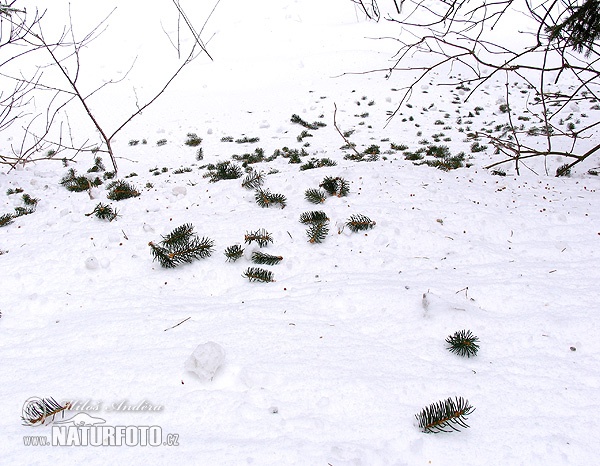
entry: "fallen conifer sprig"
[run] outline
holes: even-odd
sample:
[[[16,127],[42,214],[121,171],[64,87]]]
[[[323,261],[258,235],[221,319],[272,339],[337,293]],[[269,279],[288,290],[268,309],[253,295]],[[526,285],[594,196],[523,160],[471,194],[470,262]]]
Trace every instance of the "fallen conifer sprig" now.
[[[322,211],[309,211],[301,214],[299,221],[304,224],[311,224],[324,222],[329,220],[326,213]]]
[[[260,252],[261,251],[257,251],[252,253],[252,262],[258,264],[271,265],[275,265],[283,260],[283,256],[276,256]]]
[[[190,224],[185,224],[176,228],[166,236],[163,236],[163,240],[158,244],[151,242],[149,244],[154,260],[158,261],[164,268],[173,268],[185,263],[190,263],[195,260],[202,259],[210,256],[214,248],[214,241],[208,238],[199,238],[193,231],[194,227]]]
[[[234,262],[241,258],[244,252],[244,249],[239,245],[233,245],[226,248],[224,253],[227,258],[227,261]]]
[[[273,239],[270,233],[269,233],[264,229],[260,229],[253,232],[247,232],[245,235],[245,243],[250,244],[255,241],[261,248],[265,246],[270,242],[272,243]]]
[[[310,225],[306,232],[310,243],[322,243],[328,234],[329,232],[329,222],[325,221],[323,222],[317,222]]]
[[[274,282],[273,273],[270,271],[261,268],[255,267],[250,267],[244,272],[243,276],[249,279],[250,282]]]
[[[469,402],[461,397],[456,397],[455,399],[449,398],[443,401],[439,401],[425,408],[415,416],[419,423],[419,427],[426,433],[433,433],[459,431],[460,429],[470,427],[465,423],[466,419],[475,409],[469,403]]]
[[[15,216],[13,214],[9,213],[5,214],[0,215],[0,227],[7,226],[14,222],[14,218]]]
[[[269,190],[259,188],[256,190],[255,197],[256,202],[260,207],[267,208],[273,205],[280,205],[282,209],[285,208],[287,201],[286,197],[282,194],[271,193]]]
[[[447,349],[451,352],[469,358],[472,356],[476,356],[479,349],[479,338],[473,334],[470,330],[463,330],[455,332],[453,335],[447,337],[446,341],[449,345]]]
[[[84,215],[88,216],[95,215],[98,219],[111,221],[116,220],[119,216],[117,210],[112,208],[111,206],[106,204],[98,203],[95,207],[92,212]]]
[[[110,191],[107,196],[108,199],[118,201],[134,197],[140,196],[140,192],[131,184],[122,180],[115,180],[108,185],[106,189]]]
[[[305,199],[310,202],[314,204],[320,204],[325,202],[326,198],[326,193],[322,190],[320,189],[310,188],[305,191]]]
[[[325,177],[319,186],[325,190],[329,194],[333,196],[342,197],[349,195],[349,185],[348,181],[343,178],[339,177]]]
[[[374,228],[374,227],[377,224],[368,217],[361,214],[356,214],[350,216],[345,225],[353,232],[363,231]]]
[[[244,179],[242,183],[242,187],[249,189],[257,189],[261,187],[264,182],[265,176],[263,172],[251,171]]]

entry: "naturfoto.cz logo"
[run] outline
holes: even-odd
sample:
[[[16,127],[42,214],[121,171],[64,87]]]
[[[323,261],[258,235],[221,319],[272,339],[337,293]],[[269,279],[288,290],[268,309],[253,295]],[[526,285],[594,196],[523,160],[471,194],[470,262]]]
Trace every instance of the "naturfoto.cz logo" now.
[[[132,425],[122,426],[106,425],[106,419],[91,415],[86,412],[78,412],[70,417],[67,415],[77,410],[77,403],[59,403],[51,398],[39,398],[35,397],[27,400],[24,405],[22,419],[27,426],[48,426],[52,429],[50,435],[23,436],[24,446],[149,446],[153,447],[164,446],[179,446],[179,435],[171,433],[163,435],[161,426],[136,426]],[[113,405],[106,410],[135,410],[148,411],[153,410],[151,404],[144,402],[132,406],[122,402]],[[127,406],[131,409],[114,409],[115,405],[120,407]]]

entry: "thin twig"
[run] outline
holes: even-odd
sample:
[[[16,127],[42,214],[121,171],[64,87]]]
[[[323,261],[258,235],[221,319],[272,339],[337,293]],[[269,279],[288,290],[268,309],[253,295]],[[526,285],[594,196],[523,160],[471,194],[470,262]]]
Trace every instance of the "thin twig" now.
[[[175,325],[166,329],[163,330],[166,331],[170,329],[172,329],[180,325],[190,319],[191,319],[191,316],[187,318]]]
[[[334,113],[333,118],[334,122],[334,126],[337,131],[349,147],[356,153],[356,155],[360,157],[361,155],[356,149],[354,144],[350,143],[350,142],[342,133],[337,125],[336,116],[337,110],[337,106],[334,102]]]

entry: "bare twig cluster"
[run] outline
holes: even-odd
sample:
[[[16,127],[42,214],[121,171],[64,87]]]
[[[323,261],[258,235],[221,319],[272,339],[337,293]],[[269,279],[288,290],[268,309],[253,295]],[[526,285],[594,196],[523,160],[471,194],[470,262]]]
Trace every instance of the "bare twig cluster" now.
[[[90,89],[81,83],[81,77],[85,71],[82,58],[85,48],[103,33],[114,10],[94,28],[82,37],[76,36],[70,10],[63,33],[55,40],[50,40],[44,33],[44,13],[26,11],[15,6],[16,0],[6,4],[0,4],[0,78],[3,83],[12,83],[12,87],[0,93],[0,132],[18,121],[22,124],[22,137],[19,143],[12,146],[12,155],[0,154],[0,164],[9,164],[13,169],[16,165],[38,160],[58,159],[60,154],[65,152],[70,155],[59,159],[73,159],[81,152],[106,153],[110,157],[115,173],[118,168],[115,154],[112,144],[116,135],[160,97],[188,64],[203,52],[212,59],[200,37],[203,29],[197,32],[177,0],[173,0],[177,14],[183,20],[186,30],[193,35],[192,46],[161,87],[144,103],[137,102],[131,113],[113,127],[100,119],[90,99],[106,87],[123,81],[134,66],[119,80],[106,80],[95,88]],[[82,109],[97,136],[82,139],[80,135],[74,135],[69,120],[69,115],[74,105]],[[28,75],[17,64],[25,57],[36,53],[36,62],[43,63],[49,60],[49,64],[36,66]],[[47,103],[41,112],[30,104],[34,96],[43,96]],[[181,34],[178,25],[177,36]],[[178,47],[178,57],[181,51]]]
[[[508,162],[514,163],[517,174],[527,158],[554,155],[568,157],[571,161],[557,171],[557,176],[594,154],[600,153],[600,145],[597,141],[598,122],[579,128],[562,129],[559,123],[561,112],[575,103],[583,101],[596,102],[600,100],[600,49],[597,42],[600,35],[600,16],[598,12],[599,0],[502,0],[495,2],[453,0],[431,3],[414,0],[404,0],[394,13],[389,14],[386,19],[399,25],[403,32],[397,40],[399,47],[392,66],[368,72],[384,72],[387,78],[398,72],[413,73],[413,78],[405,88],[398,106],[389,118],[398,114],[402,105],[411,97],[416,86],[436,73],[447,75],[448,70],[460,69],[461,73],[445,85],[459,86],[467,90],[465,101],[493,79],[500,79],[507,84],[506,105],[510,110],[511,98],[507,85],[517,80],[525,83],[530,90],[527,109],[541,128],[539,135],[545,139],[543,143],[525,144],[524,131],[512,118],[510,111],[506,112],[509,129],[501,137],[477,133],[474,138],[486,137],[505,158],[490,166]],[[513,31],[520,36],[517,45],[512,46],[497,35],[496,27],[502,22],[508,22],[515,14],[522,18],[524,14],[532,20],[530,32]],[[415,56],[420,56],[423,60],[415,61]]]

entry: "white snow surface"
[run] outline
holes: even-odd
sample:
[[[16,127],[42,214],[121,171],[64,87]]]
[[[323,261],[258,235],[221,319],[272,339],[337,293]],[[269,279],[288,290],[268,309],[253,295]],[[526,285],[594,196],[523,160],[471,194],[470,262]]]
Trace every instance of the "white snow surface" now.
[[[600,410],[600,308],[598,302],[600,247],[600,178],[585,173],[600,162],[591,159],[569,177],[551,177],[561,160],[547,160],[554,168],[546,176],[543,161],[533,161],[517,177],[511,164],[504,165],[509,176],[495,176],[482,167],[498,159],[491,150],[472,154],[455,122],[457,107],[463,115],[481,106],[472,126],[506,122],[496,103],[506,94],[504,83],[494,81],[472,101],[453,106],[449,89],[429,80],[387,126],[387,112],[394,110],[409,79],[399,73],[386,80],[382,74],[341,74],[389,66],[395,43],[370,38],[398,33],[393,24],[366,22],[350,1],[283,0],[239,3],[223,0],[202,32],[214,61],[201,56],[187,68],[168,91],[119,135],[114,143],[120,174],[140,190],[140,197],[109,202],[102,186],[90,194],[69,192],[59,184],[67,169],[59,162],[37,162],[15,168],[0,164],[0,215],[21,205],[20,194],[4,194],[18,187],[39,200],[36,212],[0,229],[0,407],[1,464],[404,465],[595,465],[600,447],[594,427]],[[141,101],[162,83],[176,57],[160,26],[173,33],[178,19],[170,5],[149,11],[143,1],[72,4],[73,16],[82,20],[82,31],[118,5],[106,33],[89,47],[86,80],[109,79],[126,71],[134,55],[139,60],[126,82],[107,90],[93,102],[106,126],[116,126],[135,104],[134,88]],[[142,447],[25,447],[24,435],[50,435],[52,425],[25,427],[20,420],[23,402],[34,395],[98,407],[87,412],[111,425],[160,426],[164,434],[177,433],[179,446]],[[253,167],[268,173],[264,187],[287,196],[287,207],[260,208],[238,179],[210,183],[202,166],[263,148],[267,157],[281,147],[302,148],[296,138],[304,128],[289,121],[292,114],[328,124],[306,137],[308,157],[333,159],[338,165],[302,171],[283,157]],[[215,240],[212,256],[169,270],[152,261],[149,245],[184,223],[192,223],[198,235]],[[473,155],[471,167],[445,172],[406,160],[400,151],[384,154],[391,142],[417,149],[419,140],[441,131],[451,138],[449,149]],[[419,429],[414,415],[432,403],[460,395],[475,407],[461,432],[426,434]],[[274,240],[260,251],[284,257],[280,264],[262,267],[274,272],[274,283],[251,283],[241,274],[253,264],[243,235],[264,227]],[[187,372],[183,364],[198,345],[211,341],[228,355],[210,381]],[[348,197],[330,197],[318,207],[304,200],[305,189],[318,187],[325,176],[342,177],[351,184]],[[341,130],[357,130],[350,137],[360,151],[375,143],[383,150],[378,162],[344,160],[343,140],[333,126],[334,102]],[[309,210],[324,210],[330,219],[330,232],[322,244],[310,244],[298,216]],[[478,356],[465,359],[446,350],[446,336],[467,328],[481,339]],[[354,233],[342,227],[351,214],[364,214],[377,223],[372,230]],[[88,215],[100,201],[114,206],[121,217],[109,223]],[[600,115],[585,101],[564,111],[591,122]],[[199,29],[213,4],[184,6]],[[229,263],[222,252],[231,244],[246,246],[245,257]],[[202,137],[203,161],[184,142],[191,131]],[[111,408],[123,402],[163,407],[156,411],[123,411]],[[91,155],[81,154],[70,166],[82,174],[93,164]],[[220,141],[223,136],[261,138],[255,145]],[[56,0],[51,14],[64,22],[66,2]],[[450,112],[449,131],[433,123]],[[11,142],[2,134],[0,150],[8,152]],[[192,167],[192,172],[173,174],[179,167]],[[154,176],[149,170],[164,167],[169,170]],[[149,144],[128,145],[135,138]]]

